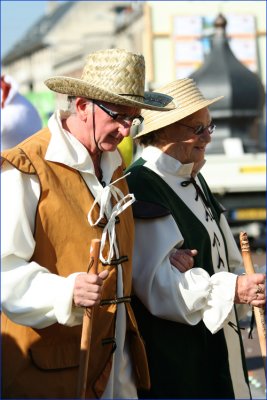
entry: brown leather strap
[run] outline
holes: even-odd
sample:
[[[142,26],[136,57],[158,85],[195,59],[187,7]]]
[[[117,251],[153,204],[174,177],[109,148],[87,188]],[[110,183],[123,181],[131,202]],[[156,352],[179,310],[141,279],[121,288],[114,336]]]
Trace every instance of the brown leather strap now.
[[[121,297],[113,299],[107,299],[101,300],[100,305],[100,306],[113,304],[117,304],[122,303],[131,302],[131,297],[129,296],[125,296],[127,297]]]

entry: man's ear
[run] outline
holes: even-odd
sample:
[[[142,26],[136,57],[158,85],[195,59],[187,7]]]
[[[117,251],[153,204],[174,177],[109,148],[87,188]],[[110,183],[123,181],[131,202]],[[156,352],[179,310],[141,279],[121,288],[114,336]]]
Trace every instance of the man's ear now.
[[[85,121],[87,119],[88,115],[88,113],[90,109],[91,108],[87,107],[89,105],[89,101],[86,99],[81,97],[77,97],[75,102],[77,114],[81,120]]]

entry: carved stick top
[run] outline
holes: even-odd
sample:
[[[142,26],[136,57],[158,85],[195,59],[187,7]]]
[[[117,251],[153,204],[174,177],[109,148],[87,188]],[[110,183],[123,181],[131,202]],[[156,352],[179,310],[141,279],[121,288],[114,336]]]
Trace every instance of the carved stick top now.
[[[242,253],[244,251],[248,252],[250,251],[250,247],[248,237],[246,232],[241,232],[240,235],[240,245]]]

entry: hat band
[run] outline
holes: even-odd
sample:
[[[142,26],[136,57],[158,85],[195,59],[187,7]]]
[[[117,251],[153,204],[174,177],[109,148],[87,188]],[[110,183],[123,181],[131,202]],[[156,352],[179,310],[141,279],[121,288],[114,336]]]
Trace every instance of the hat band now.
[[[146,98],[145,97],[140,95],[132,94],[125,94],[119,93],[120,96],[125,96],[138,97],[142,99]]]

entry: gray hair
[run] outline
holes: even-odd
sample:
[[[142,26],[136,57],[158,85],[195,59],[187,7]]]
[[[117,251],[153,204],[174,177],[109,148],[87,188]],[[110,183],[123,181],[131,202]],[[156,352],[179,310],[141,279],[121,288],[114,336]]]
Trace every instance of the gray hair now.
[[[72,114],[76,114],[76,107],[75,103],[76,97],[74,96],[69,96],[67,97],[68,111]]]
[[[75,101],[77,97],[73,96],[68,96],[67,99],[68,111],[72,114],[76,114],[76,106]],[[86,99],[91,106],[92,102],[90,99]]]

